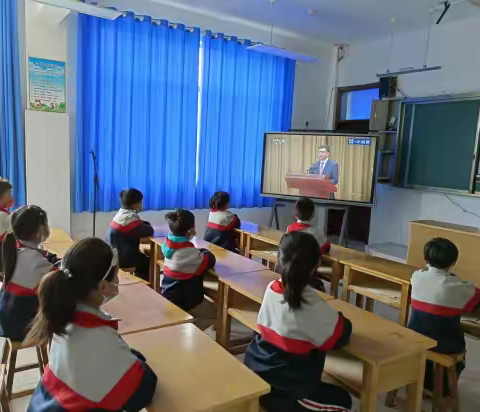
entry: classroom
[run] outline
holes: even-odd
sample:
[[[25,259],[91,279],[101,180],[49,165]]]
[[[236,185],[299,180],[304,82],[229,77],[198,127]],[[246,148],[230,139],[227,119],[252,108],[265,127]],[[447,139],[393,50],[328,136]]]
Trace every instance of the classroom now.
[[[122,411],[163,412],[305,412],[309,411],[368,412],[479,412],[480,344],[480,111],[480,0],[4,0],[0,1],[0,405],[0,412]]]

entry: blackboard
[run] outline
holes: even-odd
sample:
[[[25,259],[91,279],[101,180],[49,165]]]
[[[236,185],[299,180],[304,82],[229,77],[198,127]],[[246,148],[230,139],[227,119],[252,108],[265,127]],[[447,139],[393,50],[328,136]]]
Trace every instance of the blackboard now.
[[[471,183],[472,164],[474,159],[480,104],[480,99],[435,101],[405,103],[404,118],[404,124],[400,149],[400,182],[407,187],[423,187],[453,190],[468,191]]]

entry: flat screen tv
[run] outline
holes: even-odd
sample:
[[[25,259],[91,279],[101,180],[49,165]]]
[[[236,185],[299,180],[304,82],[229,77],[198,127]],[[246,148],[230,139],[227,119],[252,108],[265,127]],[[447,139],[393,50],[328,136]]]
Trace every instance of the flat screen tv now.
[[[317,200],[329,202],[366,205],[372,205],[374,189],[377,151],[377,136],[368,135],[321,132],[307,133],[290,132],[292,133],[266,133],[264,144],[261,193],[265,196],[280,198],[296,198],[304,196]]]

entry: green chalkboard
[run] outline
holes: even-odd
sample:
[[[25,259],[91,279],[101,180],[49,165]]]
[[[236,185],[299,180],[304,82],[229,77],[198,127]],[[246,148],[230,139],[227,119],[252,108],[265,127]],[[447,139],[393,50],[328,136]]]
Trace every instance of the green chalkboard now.
[[[408,187],[417,186],[468,191],[470,186],[472,164],[475,148],[477,128],[480,106],[480,100],[453,100],[449,101],[413,103],[408,103],[405,109],[405,126],[402,140],[400,174],[404,176],[402,180]]]

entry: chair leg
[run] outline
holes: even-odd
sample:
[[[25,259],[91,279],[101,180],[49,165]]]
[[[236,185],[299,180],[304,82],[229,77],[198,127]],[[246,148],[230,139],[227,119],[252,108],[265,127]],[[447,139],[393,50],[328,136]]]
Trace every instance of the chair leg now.
[[[2,411],[3,412],[10,412],[9,406],[9,402],[8,401],[5,393],[1,395],[0,403]]]
[[[433,391],[432,408],[432,412],[444,412],[443,397],[443,367],[435,362],[433,368],[434,373],[433,374]]]
[[[8,402],[12,399],[13,385],[14,376],[15,372],[17,355],[17,351],[15,350],[10,350],[10,354],[8,364],[7,374],[6,389]]]
[[[39,366],[40,374],[43,375],[44,371],[44,363],[42,355],[43,355],[40,347],[38,345],[36,348],[38,364]]]
[[[360,308],[363,308],[363,301],[364,303],[363,295],[361,295],[357,293],[356,296],[356,306]]]
[[[448,384],[450,396],[449,403],[450,401],[451,412],[460,412],[459,404],[458,381],[458,379],[455,366],[447,369]]]

